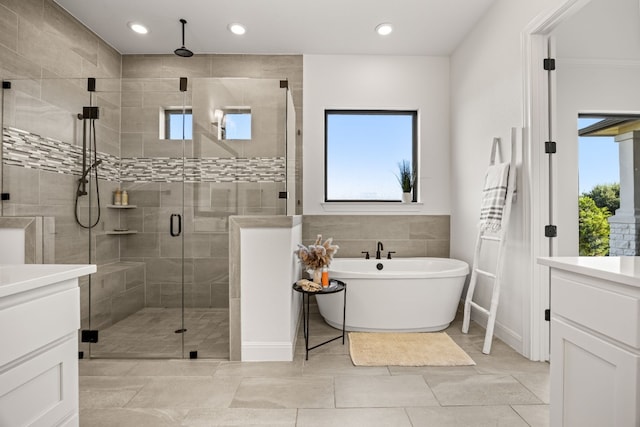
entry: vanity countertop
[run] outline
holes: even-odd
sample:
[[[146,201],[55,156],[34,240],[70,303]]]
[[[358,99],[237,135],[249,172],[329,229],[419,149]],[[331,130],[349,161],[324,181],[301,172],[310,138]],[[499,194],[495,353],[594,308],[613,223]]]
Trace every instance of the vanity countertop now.
[[[589,276],[619,283],[640,288],[640,257],[627,256],[613,257],[604,256],[602,257],[544,257],[538,258],[538,263],[543,265]]]
[[[63,281],[94,273],[96,272],[96,266],[89,264],[78,265],[66,264],[21,264],[19,265],[0,265],[0,297],[4,297],[19,293],[28,291]]]

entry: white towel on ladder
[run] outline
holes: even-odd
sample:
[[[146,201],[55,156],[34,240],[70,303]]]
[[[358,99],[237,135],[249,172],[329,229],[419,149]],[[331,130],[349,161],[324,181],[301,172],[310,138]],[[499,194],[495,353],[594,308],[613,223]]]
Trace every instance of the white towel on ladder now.
[[[486,174],[480,213],[480,221],[479,225],[481,229],[493,232],[499,231],[501,227],[507,192],[510,167],[510,163],[502,163],[489,166]]]

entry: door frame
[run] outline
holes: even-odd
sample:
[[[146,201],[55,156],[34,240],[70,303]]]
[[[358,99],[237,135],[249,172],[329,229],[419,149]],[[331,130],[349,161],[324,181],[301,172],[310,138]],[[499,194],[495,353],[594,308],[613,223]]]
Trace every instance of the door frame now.
[[[592,0],[565,0],[554,9],[537,17],[523,30],[522,37],[524,95],[523,120],[525,131],[525,150],[522,164],[529,170],[528,181],[522,183],[530,189],[530,205],[525,214],[531,216],[524,222],[529,224],[530,246],[529,275],[531,279],[529,312],[524,314],[524,324],[529,326],[530,333],[528,342],[524,341],[524,350],[531,360],[540,361],[549,360],[549,322],[545,321],[544,311],[549,307],[549,268],[537,264],[537,257],[552,256],[556,251],[556,242],[544,236],[544,227],[554,218],[553,207],[557,198],[557,183],[553,181],[557,167],[553,161],[549,162],[547,155],[544,151],[544,142],[549,139],[549,126],[551,130],[551,135],[555,135],[554,123],[555,115],[555,78],[547,84],[548,72],[542,68],[542,61],[554,47],[552,32],[563,22]]]

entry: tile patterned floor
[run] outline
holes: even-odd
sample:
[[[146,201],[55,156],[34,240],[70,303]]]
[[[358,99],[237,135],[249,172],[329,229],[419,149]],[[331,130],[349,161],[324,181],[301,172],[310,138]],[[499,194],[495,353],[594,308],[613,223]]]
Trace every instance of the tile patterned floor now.
[[[476,366],[454,367],[354,367],[348,355],[348,343],[343,346],[339,340],[310,352],[308,361],[304,361],[304,339],[299,335],[295,360],[291,362],[242,363],[225,360],[80,360],[80,426],[154,426],[275,426],[288,427],[353,426],[380,427],[457,426],[548,426],[549,364],[530,362],[498,340],[494,342],[491,356],[481,354],[484,330],[473,323],[469,335],[460,334],[461,321],[457,320],[446,332],[477,362]],[[313,313],[311,321],[312,341],[335,335],[335,330],[325,325],[317,313]]]
[[[182,342],[184,338],[184,350],[187,358],[190,351],[198,351],[198,358],[229,359],[228,309],[200,308],[189,308],[185,309],[184,321],[185,333],[176,333],[182,326],[181,310],[177,308],[144,308],[110,327],[100,331],[99,343],[91,345],[91,357],[104,358],[182,358]]]

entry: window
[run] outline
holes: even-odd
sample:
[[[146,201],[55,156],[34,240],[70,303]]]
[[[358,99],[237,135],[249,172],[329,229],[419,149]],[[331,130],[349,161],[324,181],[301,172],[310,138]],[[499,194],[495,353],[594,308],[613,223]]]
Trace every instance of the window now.
[[[367,110],[325,110],[325,201],[370,201],[393,202],[402,200],[402,189],[398,181],[399,164],[405,161],[409,162],[414,173],[418,170],[416,161],[417,157],[417,111]],[[413,201],[417,200],[417,187],[413,187]]]
[[[180,140],[184,139],[188,140],[192,140],[192,131],[193,127],[192,122],[192,109],[165,109],[164,112],[165,122],[164,135],[164,139],[176,140]]]
[[[224,107],[226,108],[216,110],[215,113],[216,120],[213,124],[218,128],[218,140],[251,140],[251,125],[252,115],[250,107]]]

